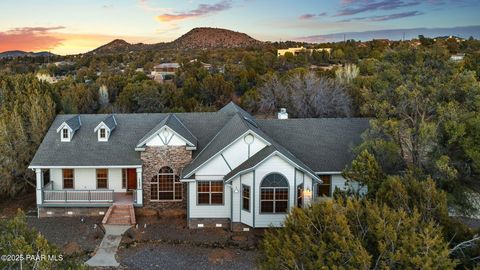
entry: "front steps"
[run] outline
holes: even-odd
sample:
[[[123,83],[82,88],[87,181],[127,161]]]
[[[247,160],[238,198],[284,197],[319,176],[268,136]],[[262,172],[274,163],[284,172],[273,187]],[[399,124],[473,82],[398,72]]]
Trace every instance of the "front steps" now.
[[[135,225],[136,223],[134,208],[132,204],[114,204],[109,208],[102,221],[102,224],[117,225]]]

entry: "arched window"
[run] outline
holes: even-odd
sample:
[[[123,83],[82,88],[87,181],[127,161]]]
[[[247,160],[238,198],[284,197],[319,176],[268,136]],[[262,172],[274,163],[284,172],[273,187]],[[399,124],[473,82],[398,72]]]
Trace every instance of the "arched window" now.
[[[288,210],[289,193],[288,182],[286,178],[280,174],[276,173],[273,173],[266,176],[262,181],[260,187],[261,191],[260,206],[261,206],[260,211],[262,213],[286,213]]]
[[[154,176],[151,181],[151,200],[156,201],[154,200],[163,201],[169,201],[182,200],[182,184],[179,180],[178,175],[175,175],[173,171],[170,167],[165,166],[160,169],[157,175]]]

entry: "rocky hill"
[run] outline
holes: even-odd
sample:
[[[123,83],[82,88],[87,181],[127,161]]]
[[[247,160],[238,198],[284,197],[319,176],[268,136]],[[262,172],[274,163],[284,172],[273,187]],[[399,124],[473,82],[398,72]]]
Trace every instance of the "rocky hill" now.
[[[192,49],[215,48],[235,48],[244,47],[259,46],[263,43],[253,38],[246,34],[225,29],[215,28],[209,28],[203,27],[201,28],[195,28],[172,42],[151,44],[144,44],[142,43],[132,44],[120,39],[117,39],[98,48],[90,52],[94,54],[109,54],[121,52],[125,53],[126,52],[146,50],[179,49]]]
[[[219,28],[209,28],[204,27],[200,28],[195,28],[190,31],[171,43],[176,48],[182,49],[199,48],[232,48],[256,46],[261,44],[261,42],[247,35],[247,34]]]

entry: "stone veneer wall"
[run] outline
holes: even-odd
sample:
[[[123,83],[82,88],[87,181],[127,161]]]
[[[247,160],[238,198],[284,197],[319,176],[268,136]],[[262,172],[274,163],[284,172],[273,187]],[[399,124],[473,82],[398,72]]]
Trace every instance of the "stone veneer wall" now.
[[[183,169],[192,159],[192,153],[190,150],[186,150],[185,146],[158,146],[154,147],[146,147],[145,151],[141,152],[141,158],[143,161],[143,171],[142,169],[143,187],[144,207],[154,209],[161,211],[169,209],[182,209],[186,210],[187,191],[187,187],[185,183],[183,185],[183,194],[182,201],[170,202],[165,202],[151,201],[151,181],[153,177],[157,175],[158,171],[165,166],[172,168],[175,174],[180,176]]]

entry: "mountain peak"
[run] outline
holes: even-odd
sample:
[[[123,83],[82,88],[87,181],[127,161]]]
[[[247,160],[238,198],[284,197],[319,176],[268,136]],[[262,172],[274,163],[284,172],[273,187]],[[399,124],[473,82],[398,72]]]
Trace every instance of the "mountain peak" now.
[[[219,28],[203,27],[197,27],[199,28],[194,28],[179,38],[172,42],[174,47],[181,48],[229,48],[246,47],[258,45],[262,42],[255,39],[244,33],[234,31],[226,29]]]

